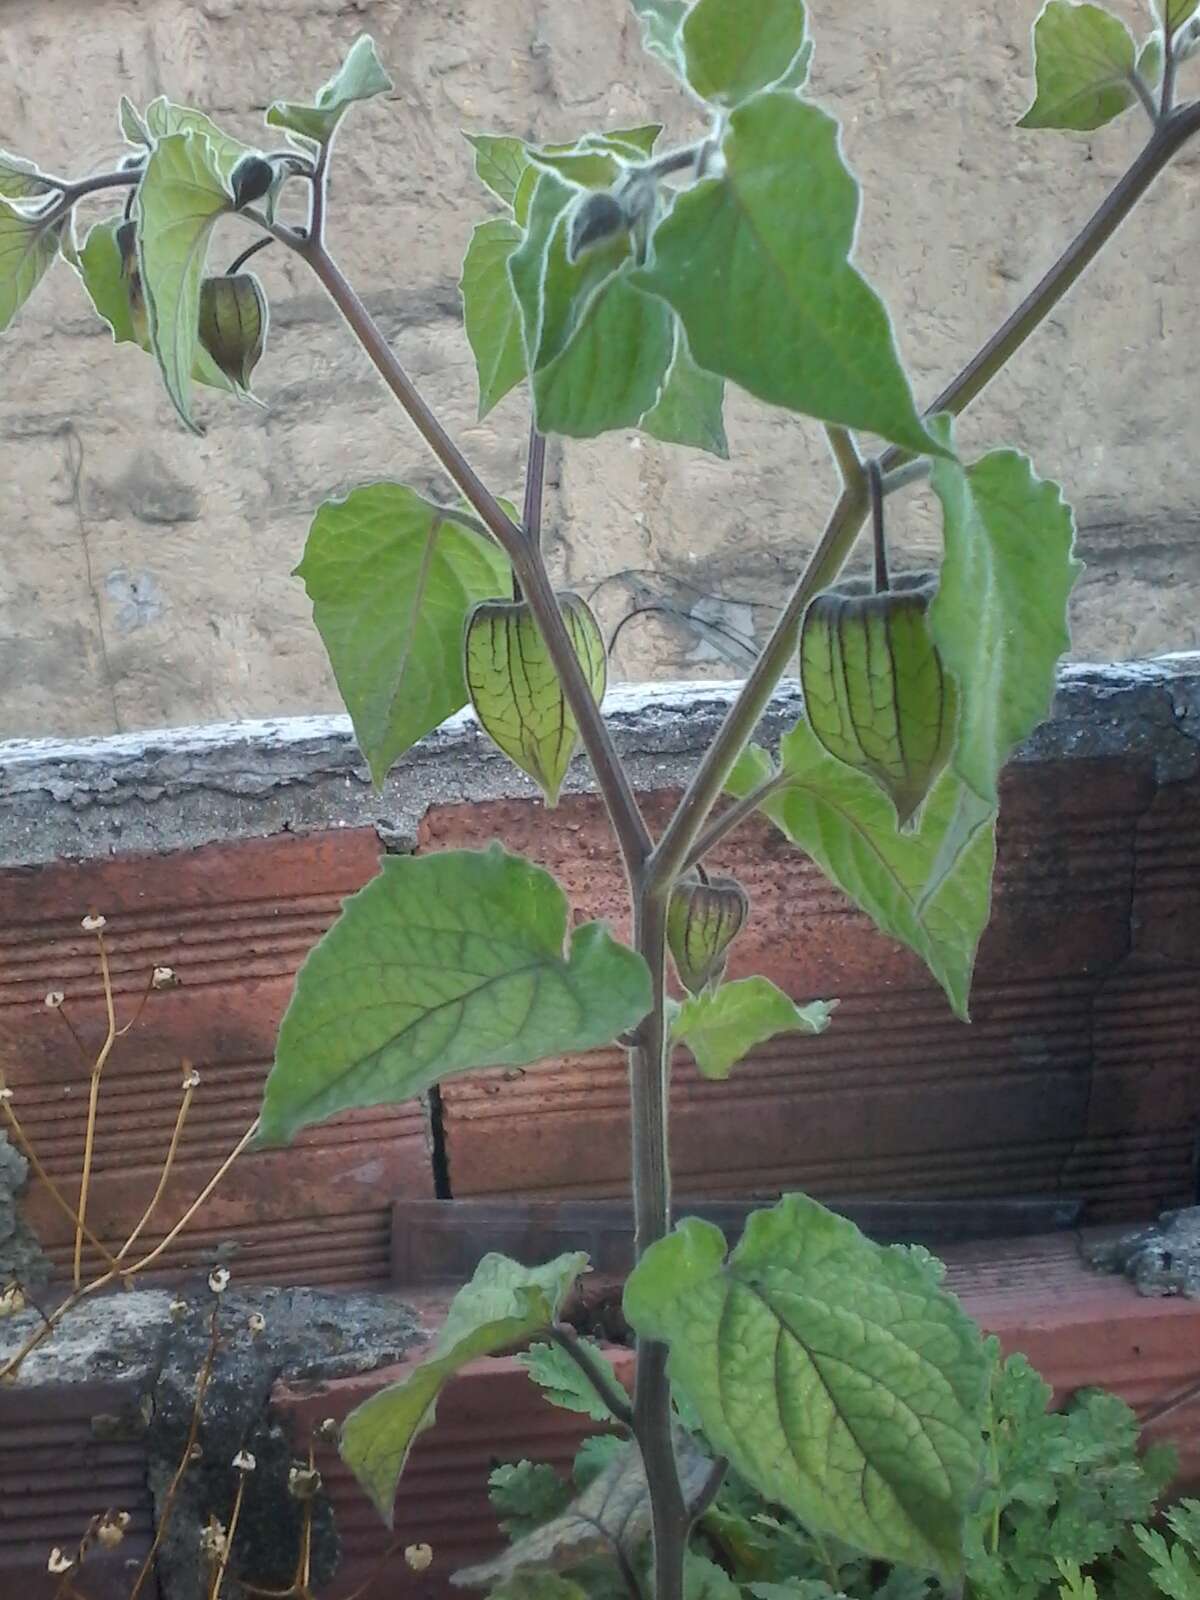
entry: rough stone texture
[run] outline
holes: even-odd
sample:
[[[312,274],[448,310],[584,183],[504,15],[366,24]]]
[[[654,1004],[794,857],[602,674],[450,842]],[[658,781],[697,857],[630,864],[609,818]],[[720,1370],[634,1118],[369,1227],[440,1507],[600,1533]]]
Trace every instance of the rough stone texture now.
[[[219,1306],[219,1343],[200,1413],[199,1456],[182,1479],[156,1562],[161,1600],[205,1600],[209,1581],[199,1558],[199,1535],[212,1516],[227,1525],[237,1480],[231,1462],[240,1450],[249,1450],[257,1463],[246,1484],[234,1556],[222,1594],[237,1600],[246,1594],[236,1575],[265,1587],[286,1587],[294,1576],[301,1520],[298,1503],[287,1493],[288,1472],[297,1451],[307,1454],[307,1443],[271,1405],[272,1389],[282,1380],[301,1391],[315,1383],[354,1378],[405,1357],[425,1340],[413,1310],[393,1297],[269,1289],[253,1292],[226,1292]],[[113,1487],[106,1478],[107,1450],[121,1460],[137,1445],[159,1519],[185,1447],[195,1414],[197,1381],[211,1347],[214,1296],[205,1289],[187,1299],[181,1314],[172,1313],[167,1293],[142,1290],[85,1303],[66,1320],[54,1338],[27,1360],[17,1387],[0,1391],[0,1485],[6,1484],[5,1440],[20,1438],[11,1420],[23,1421],[32,1395],[55,1417],[71,1418],[92,1438],[91,1459],[64,1455],[59,1469],[61,1498],[70,1506],[78,1499],[98,1511]],[[327,1581],[338,1565],[339,1544],[328,1499],[322,1495],[314,1512],[313,1577]],[[37,1323],[31,1312],[9,1321],[0,1332],[0,1358],[14,1350]],[[248,1321],[256,1312],[264,1319],[262,1332],[252,1332]],[[6,1573],[5,1552],[0,1548],[0,1588]],[[106,1409],[97,1412],[96,1395],[102,1395]],[[114,1410],[110,1390],[120,1399]]]
[[[28,1178],[29,1162],[11,1143],[7,1134],[0,1131],[0,1288],[13,1281],[25,1287],[36,1287],[46,1280],[49,1270],[49,1263],[21,1213],[19,1199]]]
[[[261,372],[265,412],[203,397],[206,439],[184,435],[140,352],[113,348],[64,267],[44,285],[6,345],[0,414],[7,489],[0,515],[0,732],[72,734],[333,709],[338,701],[294,566],[314,503],[365,478],[402,475],[426,490],[446,487],[309,280],[274,251],[260,261],[274,303],[271,350]],[[674,137],[696,130],[695,117],[664,74],[643,58],[625,0],[570,7],[545,0],[414,0],[400,8],[380,0],[89,0],[9,0],[0,22],[0,144],[76,172],[118,153],[113,107],[122,90],[141,102],[160,91],[205,106],[234,131],[255,139],[266,102],[315,87],[359,29],[373,30],[397,83],[390,101],[361,110],[338,149],[332,240],[408,365],[498,491],[519,489],[526,402],[517,394],[479,425],[470,355],[457,320],[456,276],[473,220],[488,213],[456,129],[462,126],[554,137],[661,116]],[[859,257],[892,308],[919,393],[929,397],[1013,306],[1097,203],[1145,135],[1137,112],[1088,139],[1016,130],[1029,87],[1029,29],[1040,0],[988,0],[965,15],[960,0],[866,0],[850,8],[816,0],[814,93],[843,118],[847,152],[867,188]],[[1197,644],[1200,515],[1180,419],[1189,415],[1194,316],[1189,257],[1199,170],[1194,150],[1155,191],[1100,264],[972,413],[961,435],[968,450],[1009,442],[1027,447],[1077,504],[1089,570],[1073,602],[1077,653],[1129,658]],[[606,625],[648,600],[700,613],[704,634],[656,613],[622,631],[616,667],[628,677],[726,676],[745,662],[738,638],[763,628],[819,529],[834,481],[819,430],[733,396],[728,421],[735,460],[728,465],[625,435],[550,453],[548,523],[554,569],[597,603]],[[938,540],[926,493],[896,508],[895,537],[916,560],[928,559]],[[1146,28],[1145,6],[1116,0],[1132,24]]]
[[[1157,1224],[1126,1234],[1115,1240],[1100,1240],[1086,1251],[1086,1260],[1100,1271],[1123,1274],[1133,1282],[1140,1294],[1148,1296],[1182,1296],[1200,1300],[1200,1206],[1164,1213]]]
[[[346,717],[297,718],[78,740],[41,739],[0,742],[0,866],[200,845],[210,841],[334,827],[374,826],[390,848],[409,848],[430,805],[534,796],[534,786],[495,749],[465,712],[414,747],[393,770],[381,795],[373,790]],[[1180,655],[1142,663],[1064,666],[1052,716],[1014,758],[1043,762],[1058,757],[1150,757],[1159,783],[1171,783],[1200,770],[1200,655]],[[683,785],[736,693],[736,683],[672,683],[614,690],[605,701],[606,719],[638,793]],[[802,704],[796,683],[785,680],[772,701],[756,737],[770,744],[798,718]],[[590,791],[591,774],[583,757],[576,758],[563,789],[566,794]]]

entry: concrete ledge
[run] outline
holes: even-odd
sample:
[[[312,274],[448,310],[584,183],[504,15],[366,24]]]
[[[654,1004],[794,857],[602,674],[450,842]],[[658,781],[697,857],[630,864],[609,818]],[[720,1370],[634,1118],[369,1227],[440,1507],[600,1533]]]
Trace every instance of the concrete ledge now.
[[[529,797],[535,790],[482,735],[470,714],[463,711],[417,745],[394,769],[381,794],[373,789],[346,716],[291,718],[172,729],[82,740],[31,740],[0,743],[0,866],[186,848],[210,842],[339,827],[373,826],[387,843],[405,848],[431,804]],[[1120,755],[1152,757],[1159,783],[1185,779],[1200,769],[1200,652],[1130,664],[1065,666],[1053,715],[1017,756],[1024,761]],[[668,683],[617,687],[607,696],[606,713],[636,790],[645,792],[684,784],[739,688],[736,683]],[[771,743],[796,719],[802,704],[797,683],[782,684],[758,733]],[[576,759],[565,792],[587,792],[593,787],[586,761]]]

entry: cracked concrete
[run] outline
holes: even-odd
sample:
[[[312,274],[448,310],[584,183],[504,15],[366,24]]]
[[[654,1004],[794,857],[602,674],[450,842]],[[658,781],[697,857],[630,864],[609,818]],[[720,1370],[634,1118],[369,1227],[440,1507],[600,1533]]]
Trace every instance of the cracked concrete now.
[[[470,714],[464,711],[417,745],[395,766],[382,793],[373,790],[346,717],[280,719],[79,740],[11,741],[0,745],[0,866],[182,848],[217,840],[335,827],[375,826],[389,847],[406,848],[430,804],[534,795],[534,788],[482,735]],[[1200,653],[1122,665],[1069,665],[1062,669],[1053,715],[1015,756],[1025,762],[1117,756],[1151,761],[1157,783],[1175,783],[1200,771]],[[637,791],[684,785],[736,692],[735,683],[645,685],[612,690],[604,707],[615,741]],[[757,737],[770,744],[797,718],[801,705],[797,684],[785,681],[772,701]],[[587,762],[577,757],[564,788],[569,792],[591,788]]]
[[[286,1588],[294,1576],[302,1522],[301,1506],[287,1489],[294,1444],[270,1410],[271,1389],[280,1377],[296,1384],[359,1375],[400,1359],[425,1338],[410,1307],[391,1296],[272,1288],[224,1293],[217,1310],[219,1341],[199,1413],[196,1459],[180,1483],[155,1563],[162,1600],[205,1600],[210,1582],[200,1557],[200,1534],[213,1517],[227,1527],[238,1477],[232,1459],[247,1450],[256,1463],[246,1482],[239,1526],[237,1559],[221,1592],[231,1600],[243,1600],[247,1593],[236,1574],[260,1587]],[[118,1293],[84,1303],[66,1318],[55,1336],[25,1361],[19,1381],[21,1389],[55,1391],[117,1379],[127,1388],[129,1400],[120,1412],[92,1415],[90,1435],[101,1444],[144,1440],[149,1485],[160,1520],[196,1415],[197,1386],[211,1349],[215,1295],[204,1289],[176,1302],[163,1289]],[[320,1494],[313,1515],[312,1576],[317,1584],[327,1582],[338,1566],[340,1547],[328,1500]],[[39,1323],[35,1313],[25,1313],[0,1325],[0,1360],[12,1353]]]

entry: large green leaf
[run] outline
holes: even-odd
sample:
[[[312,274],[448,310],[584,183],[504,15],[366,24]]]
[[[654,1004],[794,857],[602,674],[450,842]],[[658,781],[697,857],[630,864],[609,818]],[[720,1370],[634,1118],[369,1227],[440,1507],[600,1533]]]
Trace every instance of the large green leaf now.
[[[209,143],[213,165],[224,180],[228,180],[233,171],[244,157],[254,153],[251,147],[225,133],[205,114],[195,109],[174,104],[162,96],[149,103],[145,115],[145,126],[152,139],[157,141],[175,134],[192,133],[203,134]]]
[[[468,702],[462,662],[462,638],[468,612],[479,601],[506,593],[511,584],[507,560],[489,538],[455,521],[456,513],[428,502],[407,486],[383,482],[360,487],[345,497],[324,502],[314,518],[298,573],[305,581],[314,616],[359,743],[378,784],[402,752]]]
[[[116,344],[131,342],[149,354],[150,346],[144,299],[141,294],[136,257],[124,258],[119,242],[120,230],[127,225],[119,214],[94,224],[90,229],[74,265],[98,314],[109,326]],[[233,384],[219,368],[202,345],[198,343],[192,375],[195,380],[228,393],[236,392]]]
[[[464,260],[460,285],[466,333],[475,358],[479,384],[478,416],[481,420],[527,373],[520,312],[508,271],[509,259],[523,238],[522,230],[514,221],[499,217],[476,226]]]
[[[757,976],[722,984],[718,989],[687,998],[673,1016],[671,1039],[688,1047],[704,1077],[717,1080],[728,1078],[733,1067],[759,1044],[782,1033],[799,1032],[811,1035],[822,1033],[829,1025],[836,1002],[816,1001],[801,1007],[767,978]]]
[[[650,979],[643,959],[596,921],[574,929],[565,952],[569,903],[550,874],[495,844],[485,851],[449,851],[421,857],[385,857],[380,875],[346,902],[340,918],[304,960],[278,1038],[275,1062],[265,1089],[260,1138],[267,1145],[288,1142],[301,1127],[350,1108],[404,1102],[448,1076],[484,1067],[524,1066],[545,1058],[605,1045],[642,1019],[650,1005]]]
[[[662,389],[653,408],[642,416],[638,424],[641,430],[662,441],[702,449],[722,459],[728,459],[729,454],[723,414],[724,384],[720,378],[701,369],[691,358],[682,326],[676,321],[673,357]]]
[[[588,1266],[586,1254],[565,1254],[544,1266],[530,1269],[496,1253],[484,1256],[470,1283],[457,1293],[428,1358],[403,1382],[389,1386],[355,1409],[342,1425],[341,1455],[390,1528],[397,1486],[414,1439],[434,1422],[436,1399],[442,1388],[468,1361],[508,1349],[553,1324],[565,1295]]]
[[[772,1210],[754,1214],[730,1257],[719,1228],[692,1218],[646,1252],[625,1286],[624,1311],[639,1337],[669,1344],[669,1379],[699,1414],[705,1437],[767,1500],[787,1507],[809,1527],[832,1534],[875,1556],[949,1574],[961,1571],[964,1511],[979,1483],[987,1361],[978,1329],[939,1284],[932,1264],[914,1252],[870,1244],[853,1225],[802,1196],[787,1196]]]
[[[359,36],[349,51],[341,67],[317,92],[311,104],[277,101],[267,109],[266,122],[322,146],[329,141],[351,105],[392,91],[393,83],[379,61],[373,39],[365,34]]]
[[[761,808],[884,933],[903,942],[921,958],[944,989],[955,1012],[966,1021],[971,978],[978,942],[988,921],[995,854],[995,814],[965,805],[963,786],[951,771],[943,774],[926,801],[914,830],[900,833],[892,804],[873,780],[828,755],[803,722],[780,742],[786,784],[764,801]],[[765,774],[746,756],[730,779],[730,791],[738,795],[748,793]]]
[[[1028,459],[1015,451],[993,451],[966,470],[955,461],[936,461],[931,482],[942,504],[945,550],[938,591],[928,612],[929,630],[943,663],[959,684],[958,728],[950,765],[985,806],[996,806],[999,772],[1014,747],[1050,714],[1059,659],[1070,647],[1067,608],[1071,591],[1083,567],[1074,557],[1074,517],[1057,484],[1037,478]],[[948,422],[935,424],[947,442],[951,440]]]
[[[218,219],[232,208],[231,195],[206,133],[194,131],[160,137],[150,153],[137,195],[138,262],[148,316],[149,338],[169,395],[182,421],[195,432],[202,432],[191,415],[191,375],[197,359],[200,297],[211,233]]]
[[[636,284],[667,299],[683,321],[691,354],[701,367],[730,379],[761,399],[833,423],[868,430],[921,453],[941,450],[924,429],[898,356],[886,308],[850,261],[858,215],[859,187],[842,160],[837,123],[821,109],[783,90],[762,93],[732,113],[723,146],[724,173],[684,191],[654,232],[650,262],[634,275]]]
[[[569,1569],[596,1555],[630,1562],[637,1556],[651,1528],[650,1507],[644,1466],[637,1445],[630,1440],[619,1447],[607,1465],[589,1481],[581,1493],[563,1513],[537,1528],[496,1557],[452,1575],[454,1585],[494,1589],[494,1584],[507,1582],[523,1571]],[[712,1466],[711,1462],[683,1432],[676,1435],[675,1450],[685,1505],[694,1505]]]
[[[34,199],[51,192],[52,187],[35,164],[21,157],[0,149],[0,197],[19,200]]]
[[[1018,124],[1023,127],[1089,131],[1101,127],[1122,113],[1137,100],[1133,84],[1137,58],[1137,44],[1124,22],[1103,7],[1066,0],[1047,0],[1034,27],[1036,92],[1034,102]]]
[[[59,253],[67,218],[48,224],[17,206],[0,199],[0,331],[6,329],[33,292]]]
[[[806,15],[803,0],[696,0],[682,25],[681,36],[687,80],[702,100],[733,107],[786,76],[806,50]]]
[[[656,404],[673,352],[673,324],[666,306],[632,287],[629,241],[624,235],[586,252],[577,262],[569,260],[568,239],[572,202],[581,191],[551,171],[544,171],[536,185],[525,239],[509,259],[509,271],[519,306],[539,430],[576,437],[592,437],[612,429],[634,425]]]

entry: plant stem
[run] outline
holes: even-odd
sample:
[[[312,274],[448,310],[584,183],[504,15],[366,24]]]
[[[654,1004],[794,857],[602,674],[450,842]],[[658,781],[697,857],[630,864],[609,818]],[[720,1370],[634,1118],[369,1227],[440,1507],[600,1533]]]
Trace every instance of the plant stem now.
[[[1135,68],[1130,77],[1130,83],[1147,114],[1153,126],[1157,126],[1160,115],[1159,107],[1156,103],[1151,90],[1146,80],[1140,71]]]
[[[115,1005],[106,946],[102,931],[97,931],[97,938],[106,1009],[107,1025],[106,1036],[91,1071],[88,1110],[80,1185],[73,1263],[73,1287],[78,1292],[82,1283],[82,1255],[94,1146],[100,1086],[103,1071],[118,1036],[115,1014]]]
[[[569,638],[540,552],[512,521],[470,465],[404,371],[373,318],[320,241],[308,240],[293,245],[313,270],[359,342],[436,457],[508,557],[540,629],[589,756],[631,879],[639,871],[653,845],[631,786],[613,746],[611,737]]]
[[[742,748],[759,721],[793,651],[797,626],[810,600],[836,577],[854,545],[866,514],[868,497],[862,484],[847,483],[830,516],[822,536],[762,652],[691,781],[650,860],[647,877],[652,887],[672,883],[681,869]],[[1146,146],[1069,246],[1006,322],[935,400],[925,415],[946,411],[956,415],[966,409],[1030,337],[1079,278],[1180,148],[1200,127],[1200,101],[1174,111],[1160,121]],[[914,459],[912,452],[893,446],[879,460],[884,478]]]
[[[881,469],[878,461],[872,458],[867,469],[872,526],[873,546],[873,575],[874,589],[877,594],[886,592],[890,585],[887,554],[885,524],[883,482]]]
[[[637,1256],[666,1234],[670,1226],[668,1130],[669,1052],[666,997],[666,895],[634,881],[634,944],[651,970],[652,1006],[630,1055],[633,1192]],[[643,1458],[651,1503],[655,1560],[654,1593],[658,1600],[679,1600],[688,1525],[673,1445],[670,1389],[666,1374],[668,1347],[655,1341],[638,1341],[633,1428]]]
[[[527,538],[540,550],[541,536],[546,439],[538,430],[535,416],[531,416],[525,481],[522,523]],[[514,569],[512,580],[512,596],[515,603],[523,598],[520,582]]]
[[[238,255],[227,270],[227,276],[235,276],[253,256],[278,241],[271,235],[267,235],[255,241]]]
[[[633,1412],[624,1389],[594,1357],[590,1348],[570,1326],[554,1325],[550,1330],[550,1337],[580,1369],[599,1398],[617,1422],[630,1429],[633,1425]]]
[[[732,831],[756,812],[763,803],[787,784],[788,778],[785,773],[778,773],[751,791],[709,822],[692,847],[684,867],[685,872],[696,866]]]
[[[1176,31],[1169,23],[1170,0],[1166,0],[1164,11],[1168,13],[1163,23],[1163,70],[1159,116],[1166,117],[1172,110],[1174,102],[1175,82],[1178,62],[1175,45],[1176,39]]]

